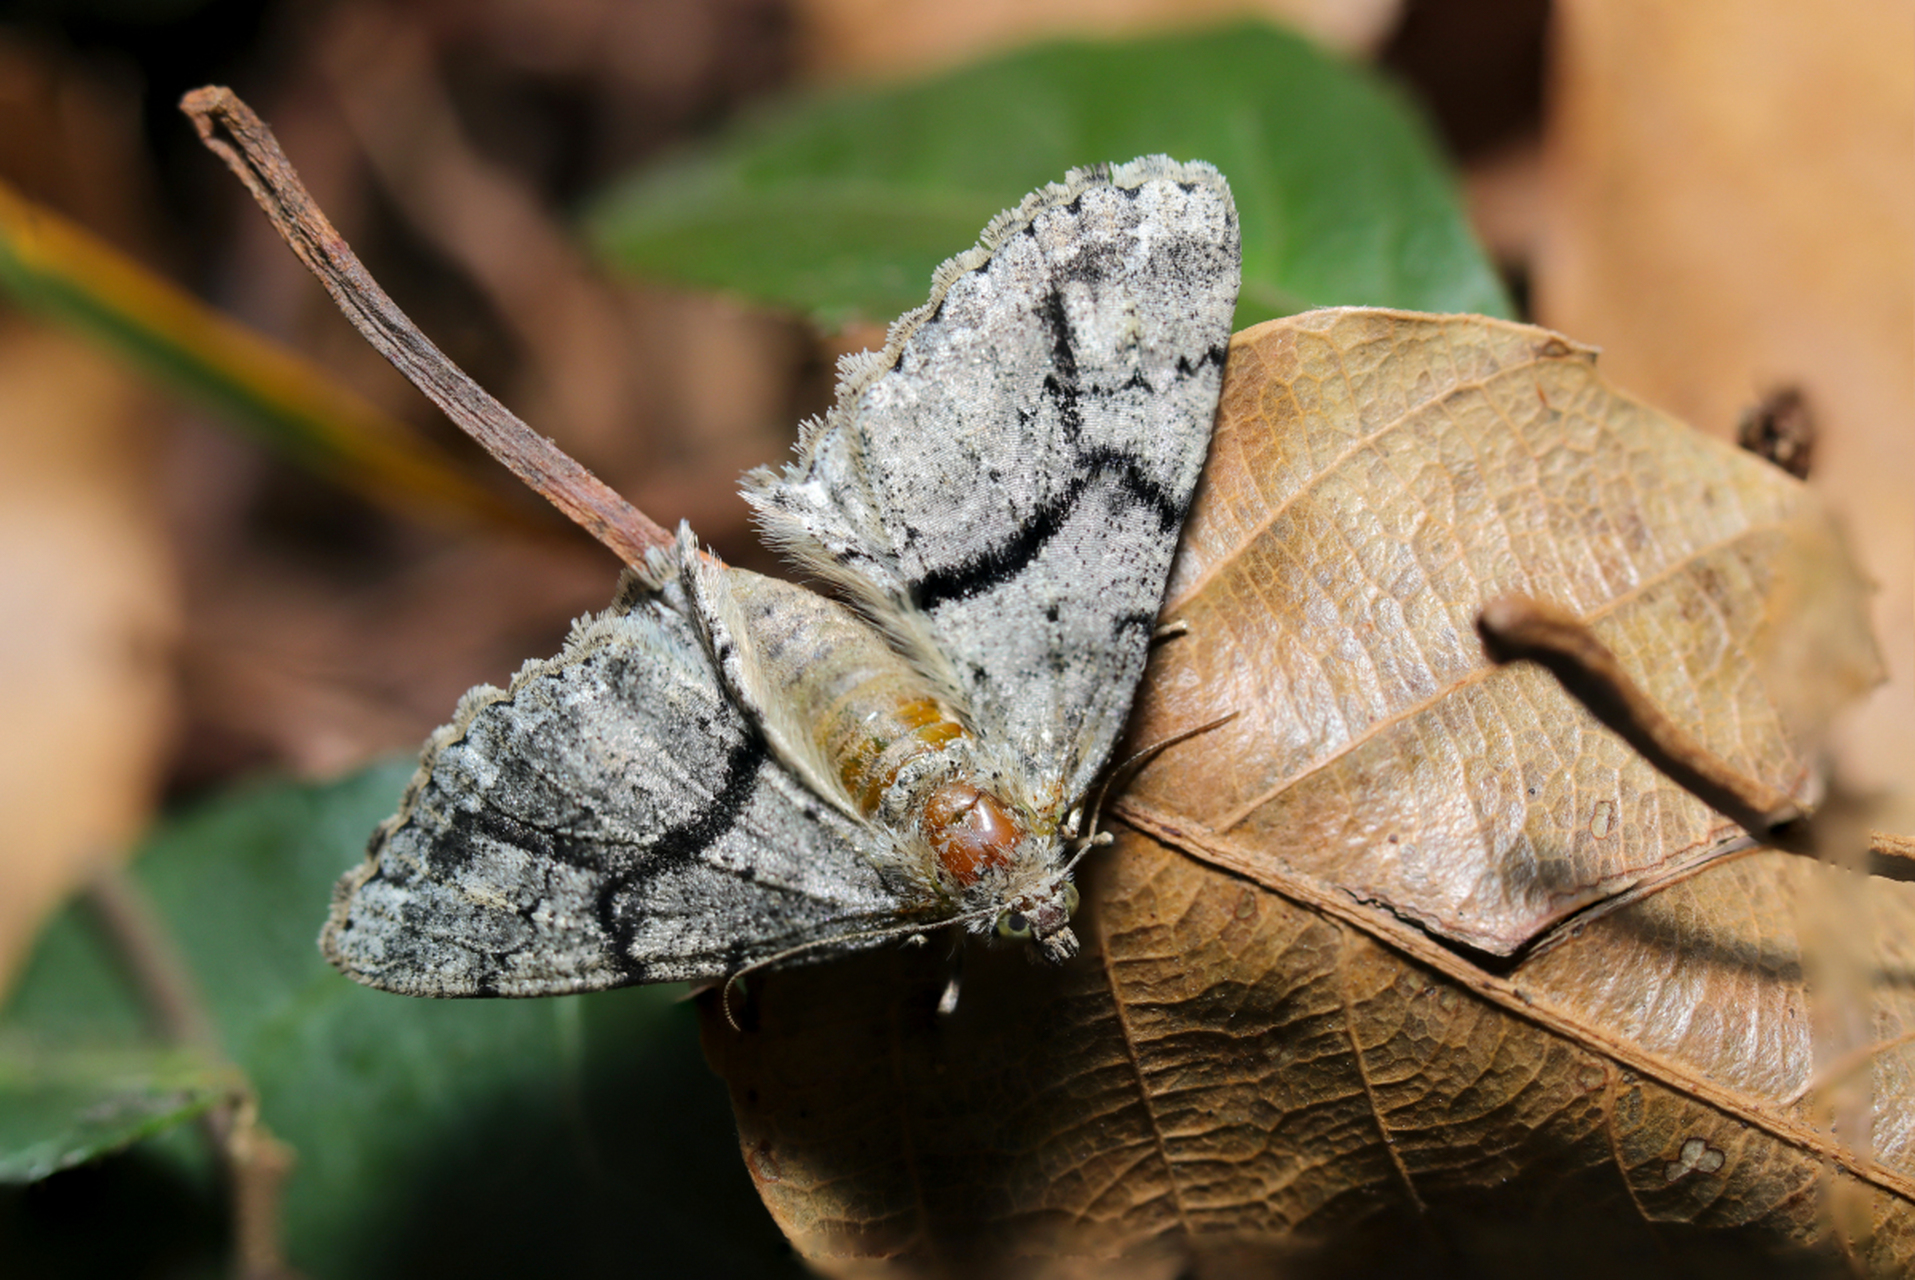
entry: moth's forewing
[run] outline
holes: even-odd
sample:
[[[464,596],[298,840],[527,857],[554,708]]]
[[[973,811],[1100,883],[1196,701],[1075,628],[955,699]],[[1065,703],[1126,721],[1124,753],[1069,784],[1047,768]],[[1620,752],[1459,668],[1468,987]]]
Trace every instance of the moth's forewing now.
[[[987,228],[980,246],[939,269],[928,306],[899,320],[879,357],[847,360],[837,408],[806,431],[799,459],[781,474],[754,473],[746,494],[763,515],[769,536],[852,589],[901,637],[920,638],[968,703],[984,734],[1023,760],[1036,785],[1068,803],[1081,796],[1106,759],[1126,717],[1212,428],[1240,276],[1240,238],[1228,185],[1211,166],[1149,157],[1109,169],[1084,170],[1032,196]]]
[[[729,700],[675,592],[607,612],[576,630],[560,656],[528,664],[503,691],[484,686],[467,695],[453,723],[433,737],[400,812],[375,833],[367,862],[341,879],[320,945],[332,962],[360,982],[405,994],[433,996],[546,995],[673,979],[721,976],[799,943],[896,920],[901,903],[885,888],[869,850],[874,834],[842,817],[771,760],[761,736]]]

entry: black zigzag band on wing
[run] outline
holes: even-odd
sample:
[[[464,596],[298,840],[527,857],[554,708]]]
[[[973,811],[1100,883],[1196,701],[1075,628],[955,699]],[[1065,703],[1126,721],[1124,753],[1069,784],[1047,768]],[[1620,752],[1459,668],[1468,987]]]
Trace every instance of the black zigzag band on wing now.
[[[621,916],[618,905],[635,882],[693,862],[735,826],[749,804],[770,755],[762,739],[755,732],[733,747],[726,761],[724,782],[701,812],[688,821],[662,832],[640,863],[609,879],[596,894],[595,912],[602,931],[613,941],[612,955],[623,976],[634,982],[641,980],[646,967],[632,956],[632,945],[640,920]]]
[[[907,584],[913,604],[927,612],[943,601],[975,595],[1021,574],[1065,525],[1086,494],[1102,480],[1114,480],[1117,491],[1137,506],[1153,514],[1161,531],[1173,532],[1182,522],[1190,495],[1173,493],[1148,475],[1137,458],[1115,449],[1099,448],[1080,454],[1079,468],[1071,483],[1034,511],[1012,537],[957,564],[935,570]]]

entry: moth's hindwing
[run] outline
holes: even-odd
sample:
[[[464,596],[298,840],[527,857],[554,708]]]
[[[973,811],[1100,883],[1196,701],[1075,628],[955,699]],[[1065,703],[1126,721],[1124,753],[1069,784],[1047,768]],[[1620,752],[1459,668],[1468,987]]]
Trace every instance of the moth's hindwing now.
[[[1069,803],[1088,788],[1119,734],[1139,678],[1185,513],[1207,452],[1241,269],[1237,219],[1226,182],[1211,166],[1150,157],[1112,168],[1077,171],[993,222],[977,247],[938,270],[929,303],[896,323],[882,352],[845,361],[836,409],[806,429],[797,461],[778,474],[755,472],[746,487],[770,538],[847,591],[971,709],[982,735],[1026,760],[1036,786]]]
[[[763,740],[726,696],[675,589],[583,624],[556,659],[528,664],[505,691],[485,687],[469,693],[453,723],[433,738],[400,812],[374,835],[368,861],[341,880],[321,943],[331,962],[362,983],[405,994],[437,996],[546,995],[673,979],[717,977],[796,945],[899,922],[903,905],[881,878],[875,833],[846,819],[770,759]]]

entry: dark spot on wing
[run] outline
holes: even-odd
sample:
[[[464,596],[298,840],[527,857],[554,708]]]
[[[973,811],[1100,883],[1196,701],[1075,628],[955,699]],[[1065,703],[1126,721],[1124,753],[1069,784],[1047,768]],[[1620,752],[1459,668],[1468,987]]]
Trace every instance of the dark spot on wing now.
[[[1061,290],[1053,286],[1048,292],[1038,309],[1038,317],[1050,333],[1053,370],[1059,381],[1074,386],[1078,379],[1078,369],[1072,338],[1072,332]]]
[[[746,811],[768,756],[762,740],[755,733],[738,742],[727,755],[717,790],[690,817],[647,840],[642,833],[630,843],[582,837],[530,822],[488,805],[461,805],[448,810],[442,827],[429,835],[421,823],[408,824],[421,839],[428,876],[451,882],[487,846],[505,846],[523,851],[535,865],[575,867],[598,877],[594,906],[598,924],[611,945],[607,957],[627,984],[644,980],[647,965],[631,956],[629,948],[639,922],[620,914],[633,886],[694,861],[734,827]],[[514,910],[529,924],[538,904],[551,898],[550,885]],[[479,994],[494,994],[481,983]],[[510,892],[519,886],[501,885]]]
[[[1067,440],[1075,445],[1081,435],[1082,419],[1077,386],[1073,383],[1064,383],[1055,372],[1047,375],[1043,384],[1044,395],[1057,407],[1060,424]]]
[[[635,985],[649,981],[653,966],[645,961],[631,957],[625,949],[618,949],[612,956],[614,964],[620,974],[619,985]]]
[[[1186,512],[1189,495],[1178,495],[1165,488],[1148,474],[1138,459],[1119,449],[1097,448],[1080,455],[1079,464],[1083,469],[1080,490],[1098,478],[1109,477],[1115,480],[1121,492],[1156,515],[1161,531],[1170,532],[1178,528]]]
[[[1096,286],[1108,280],[1125,274],[1125,252],[1118,244],[1091,243],[1080,246],[1069,258],[1053,264],[1059,280]]]
[[[443,828],[429,838],[424,859],[429,876],[436,879],[451,880],[475,857],[483,841],[530,848],[536,853],[547,853],[552,842],[549,836],[490,808],[481,805],[473,808],[462,806],[452,810]],[[426,831],[422,824],[414,823],[422,834]]]
[[[1186,379],[1195,375],[1208,366],[1213,365],[1219,369],[1224,367],[1227,359],[1228,347],[1227,342],[1214,345],[1194,364],[1185,356],[1179,355],[1176,366],[1176,373],[1180,379]]]
[[[723,779],[717,791],[689,820],[666,830],[648,844],[641,861],[641,868],[649,874],[693,863],[735,826],[747,809],[768,754],[764,741],[754,732],[732,747],[723,766]]]
[[[1051,340],[1051,372],[1044,378],[1044,392],[1056,406],[1067,438],[1075,442],[1081,427],[1081,415],[1078,408],[1079,374],[1072,333],[1061,290],[1052,287],[1038,310],[1038,317],[1049,332]]]
[[[969,597],[1020,574],[1062,527],[1065,519],[1080,496],[1081,479],[1059,494],[1049,503],[1032,513],[1009,539],[956,564],[932,570],[917,581],[908,583],[909,595],[918,608],[929,611],[945,600]]]

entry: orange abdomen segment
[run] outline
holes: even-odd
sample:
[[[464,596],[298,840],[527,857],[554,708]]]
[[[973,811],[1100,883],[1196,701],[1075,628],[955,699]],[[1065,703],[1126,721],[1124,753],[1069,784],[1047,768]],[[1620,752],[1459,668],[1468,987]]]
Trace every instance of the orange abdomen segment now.
[[[839,778],[865,815],[874,814],[904,766],[965,734],[964,727],[949,717],[933,698],[916,698],[864,714],[855,732],[839,732],[826,741],[838,759]],[[840,707],[841,714],[854,708]]]

